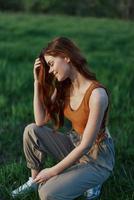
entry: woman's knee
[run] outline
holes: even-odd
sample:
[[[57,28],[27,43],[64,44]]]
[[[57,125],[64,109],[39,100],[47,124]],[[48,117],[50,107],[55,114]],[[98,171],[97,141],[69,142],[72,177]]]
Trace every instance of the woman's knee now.
[[[63,195],[65,198],[66,199],[70,199],[67,194],[67,193],[62,190],[61,192],[61,187],[60,187],[56,185],[57,181],[57,176],[56,176],[54,177],[53,177],[50,179],[44,184],[39,186],[38,190],[39,196],[41,200],[63,200]]]
[[[29,138],[37,128],[37,125],[34,123],[30,123],[32,124],[29,124],[25,127],[23,137],[24,142],[25,141],[29,139]]]
[[[46,185],[44,185],[40,187],[38,191],[40,199],[43,200],[54,200],[54,198],[53,198],[51,193],[49,189],[46,187],[44,186]]]
[[[29,124],[25,127],[23,137],[23,141],[27,141],[32,138],[34,137],[38,137],[37,138],[42,136],[42,132],[43,133],[47,134],[50,130],[50,128],[48,128],[48,127],[44,125],[42,126],[38,126],[34,123],[30,123],[32,124]]]

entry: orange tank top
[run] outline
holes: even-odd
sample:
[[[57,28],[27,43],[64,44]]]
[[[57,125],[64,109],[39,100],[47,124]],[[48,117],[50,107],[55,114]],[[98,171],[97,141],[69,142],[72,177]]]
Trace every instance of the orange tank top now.
[[[97,81],[93,81],[90,85],[86,91],[81,103],[77,110],[73,110],[70,105],[70,100],[69,96],[67,97],[66,98],[64,110],[64,116],[69,120],[72,122],[72,128],[79,134],[83,134],[88,118],[90,112],[89,107],[89,99],[93,90],[96,88],[104,88],[107,93],[108,97],[109,97],[107,89],[100,83]],[[107,116],[108,114],[109,102],[108,105],[105,111],[101,126],[99,133],[103,133],[105,132],[106,124],[108,116]]]

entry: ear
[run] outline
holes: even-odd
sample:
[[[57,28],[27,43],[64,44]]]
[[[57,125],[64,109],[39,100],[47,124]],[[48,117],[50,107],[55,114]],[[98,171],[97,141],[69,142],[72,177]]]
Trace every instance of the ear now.
[[[65,60],[68,64],[70,62],[70,58],[65,57]]]

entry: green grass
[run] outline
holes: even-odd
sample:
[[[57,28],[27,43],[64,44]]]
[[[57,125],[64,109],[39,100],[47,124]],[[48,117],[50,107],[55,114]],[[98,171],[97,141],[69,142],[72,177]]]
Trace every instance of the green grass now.
[[[116,20],[62,16],[31,15],[15,14],[0,13],[0,200],[5,200],[10,199],[10,191],[25,181],[29,175],[26,165],[22,148],[22,138],[24,127],[28,124],[34,121],[32,104],[33,96],[33,64],[35,59],[38,55],[42,47],[46,45],[48,41],[57,36],[67,36],[77,43],[86,57],[92,70],[96,73],[99,80],[106,85],[110,92],[111,100],[111,106],[109,118],[109,128],[115,142],[116,156],[116,163],[114,173],[104,185],[100,200],[134,200],[134,150],[133,146],[134,136],[133,132],[134,112],[134,98],[133,94],[134,80],[134,22]],[[37,193],[22,199],[29,200],[38,200]],[[48,166],[52,165],[54,161],[48,160],[47,162]]]

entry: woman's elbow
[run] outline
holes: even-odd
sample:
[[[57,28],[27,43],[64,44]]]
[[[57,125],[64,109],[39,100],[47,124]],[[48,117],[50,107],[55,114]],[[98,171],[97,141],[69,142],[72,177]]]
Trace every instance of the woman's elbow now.
[[[43,123],[36,121],[35,120],[35,124],[38,126],[42,126],[46,124],[42,122]]]
[[[37,119],[35,117],[35,122],[37,126],[41,126],[45,125],[45,120]]]
[[[50,120],[51,119],[47,117],[43,120],[35,120],[36,125],[38,126],[42,126],[47,124]]]

